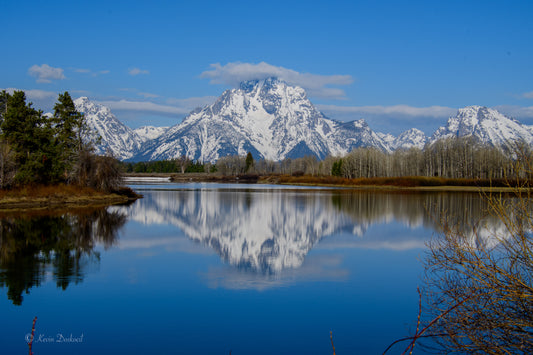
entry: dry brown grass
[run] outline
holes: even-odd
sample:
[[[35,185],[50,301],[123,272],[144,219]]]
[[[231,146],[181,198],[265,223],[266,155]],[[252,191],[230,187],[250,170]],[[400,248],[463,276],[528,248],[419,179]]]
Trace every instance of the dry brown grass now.
[[[435,177],[422,177],[418,176],[398,177],[387,177],[365,178],[350,179],[331,176],[322,177],[316,176],[295,176],[284,175],[277,177],[278,182],[284,184],[326,185],[327,186],[387,186],[405,188],[428,187],[443,187],[447,186],[460,187],[513,187],[516,185],[524,186],[525,181],[518,181],[512,182],[502,179],[495,180],[483,179],[454,179]]]
[[[58,184],[60,185],[37,185],[20,187],[15,189],[4,190],[0,190],[0,210],[27,209],[38,209],[63,208],[67,206],[74,207],[100,206],[119,203],[123,203],[140,196],[133,196],[130,191],[117,191],[117,193],[107,193],[87,187],[83,187],[72,185]]]
[[[60,197],[93,196],[103,195],[105,193],[86,187],[82,187],[71,185],[60,184],[58,185],[40,185],[26,186],[18,188],[5,190],[0,190],[0,199],[14,199],[25,198],[29,199],[36,198],[56,198]]]

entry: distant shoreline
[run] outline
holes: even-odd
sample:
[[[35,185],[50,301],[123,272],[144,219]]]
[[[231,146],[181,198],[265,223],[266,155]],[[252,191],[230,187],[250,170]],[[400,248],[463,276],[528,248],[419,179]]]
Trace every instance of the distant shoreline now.
[[[192,182],[246,183],[269,184],[327,187],[342,187],[350,189],[371,189],[405,191],[464,192],[479,192],[506,193],[515,192],[521,186],[527,186],[528,181],[519,181],[520,186],[515,185],[511,186],[506,181],[500,180],[476,179],[452,179],[433,177],[405,177],[349,179],[329,176],[324,177],[301,175],[303,176],[281,175],[265,175],[249,174],[224,176],[213,173],[130,173],[125,175],[130,178],[139,177],[170,178],[170,181],[183,183]]]

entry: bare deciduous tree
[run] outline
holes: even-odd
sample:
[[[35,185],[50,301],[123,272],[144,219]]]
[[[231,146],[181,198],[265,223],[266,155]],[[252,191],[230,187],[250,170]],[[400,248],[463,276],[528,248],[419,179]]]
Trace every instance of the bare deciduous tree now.
[[[496,354],[533,354],[533,201],[529,185],[526,181],[514,189],[512,198],[505,197],[500,194],[485,194],[489,207],[488,213],[498,218],[502,227],[496,230],[485,230],[482,221],[476,222],[471,233],[457,227],[448,216],[442,219],[443,232],[441,236],[432,241],[429,246],[429,254],[426,260],[426,274],[425,291],[427,307],[424,313],[433,322],[428,330],[428,335],[434,335],[439,348],[445,352]],[[531,157],[527,151],[520,151],[513,170],[528,174],[532,172]]]

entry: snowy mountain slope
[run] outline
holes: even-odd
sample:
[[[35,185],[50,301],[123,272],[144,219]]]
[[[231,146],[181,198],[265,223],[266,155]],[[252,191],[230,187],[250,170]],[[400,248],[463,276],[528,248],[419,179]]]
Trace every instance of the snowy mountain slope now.
[[[432,144],[439,139],[472,136],[486,144],[509,149],[514,141],[523,141],[533,146],[533,128],[503,115],[495,110],[479,106],[471,106],[459,110],[456,116],[449,118],[446,126],[440,127],[429,140],[421,130],[413,128],[397,136],[372,131],[365,120],[339,122],[328,118],[315,108],[302,88],[291,86],[275,78],[241,83],[239,88],[225,91],[213,104],[191,112],[181,123],[169,128],[146,126],[133,131],[116,119],[108,108],[91,102],[86,97],[74,101],[81,112],[85,112],[90,126],[103,138],[98,148],[99,153],[104,153],[108,150],[120,159],[138,161],[173,159],[184,155],[193,160],[213,162],[226,155],[244,155],[250,151],[256,159],[263,158],[276,161],[313,155],[321,159],[328,155],[342,156],[359,147],[374,147],[385,152],[391,152],[398,149],[422,148],[428,143]]]
[[[105,154],[109,152],[118,159],[122,160],[130,158],[141,147],[142,139],[139,135],[116,118],[111,112],[110,108],[92,102],[86,97],[81,97],[73,101],[77,110],[85,115],[89,127],[94,133],[90,139],[95,142],[98,136],[101,137],[100,143],[95,145],[98,154]]]
[[[342,122],[332,121],[332,130],[328,137],[328,145],[330,149],[330,153],[334,155],[344,155],[357,148],[366,147],[374,147],[386,152],[391,152],[392,150],[390,146],[387,142],[387,138],[385,135],[374,132],[369,126],[365,120],[361,119],[356,121]]]
[[[288,85],[275,77],[269,79],[244,82],[239,88],[225,91],[214,104],[192,112],[183,122],[172,127],[160,137],[144,145],[141,153],[135,159],[140,160],[153,160],[174,158],[184,154],[193,160],[214,161],[222,156],[239,154],[243,155],[250,151],[257,158],[263,158],[275,161],[312,155],[322,158],[329,154],[345,154],[355,147],[366,146],[374,146],[389,152],[388,145],[361,120],[347,123],[335,121],[327,118],[312,105],[302,88]]]
[[[523,141],[530,145],[533,145],[533,131],[531,126],[524,125],[516,120],[509,118],[497,111],[486,107],[476,106],[470,106],[458,110],[458,112],[455,116],[448,118],[447,125],[439,128],[433,135],[430,140],[430,145],[439,140],[454,137],[473,137],[482,143],[507,149],[512,148],[512,144],[517,141]]]
[[[424,132],[416,128],[412,128],[402,133],[397,137],[393,139],[393,140],[390,144],[391,149],[395,150],[400,149],[405,149],[416,148],[423,149],[426,144],[428,139]]]
[[[147,141],[155,139],[162,135],[170,127],[162,127],[148,126],[144,126],[138,128],[133,131],[139,136],[143,143]]]

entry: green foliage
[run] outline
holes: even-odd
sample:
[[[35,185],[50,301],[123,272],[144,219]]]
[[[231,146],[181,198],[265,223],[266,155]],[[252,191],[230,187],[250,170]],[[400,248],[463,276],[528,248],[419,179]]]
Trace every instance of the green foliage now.
[[[201,163],[197,161],[196,163],[193,163],[188,166],[185,171],[187,173],[201,173],[205,172],[205,169],[204,164]]]
[[[131,163],[133,162],[122,163],[123,170],[128,173],[182,173],[182,164],[184,164],[184,173],[200,173],[206,171],[205,165],[198,161],[196,162],[185,161],[182,159],[174,159],[170,160],[152,161]]]
[[[331,175],[334,176],[338,176],[338,177],[342,176],[342,169],[343,161],[341,158],[333,163],[331,170]]]
[[[92,147],[84,143],[84,136],[88,131],[84,116],[76,110],[74,103],[68,92],[59,95],[52,117],[46,117],[39,111],[33,108],[31,103],[27,104],[24,91],[16,91],[11,95],[2,90],[0,94],[0,109],[2,113],[0,118],[0,169],[1,187],[7,187],[12,183],[16,185],[37,184],[52,184],[62,182],[75,182],[84,186],[90,181],[90,185],[102,189],[109,190],[111,185],[115,187],[120,178],[120,172],[113,159],[98,159],[92,155]],[[94,172],[87,172],[89,165],[95,168]],[[91,161],[95,164],[85,164]]]
[[[7,100],[9,96],[9,94],[4,90],[3,89],[0,93],[0,126],[2,122],[3,122],[7,107]]]
[[[54,170],[57,175],[66,174],[72,167],[76,159],[76,155],[83,148],[83,140],[81,134],[84,123],[84,116],[76,110],[74,103],[68,92],[59,95],[58,100],[54,107],[54,114],[51,120],[54,131],[55,144],[58,154],[55,164]]]
[[[246,168],[246,172],[249,172],[251,168],[255,167],[254,166],[254,160],[251,152],[248,152],[245,160]]]
[[[24,92],[20,91],[16,91],[13,95],[7,95],[5,112],[1,126],[2,130],[2,139],[10,145],[14,152],[14,158],[15,162],[18,167],[15,177],[15,182],[22,184],[34,182],[40,183],[44,183],[55,178],[52,167],[57,150],[54,146],[53,130],[48,123],[42,112],[35,109],[30,104],[26,104],[26,98]]]

